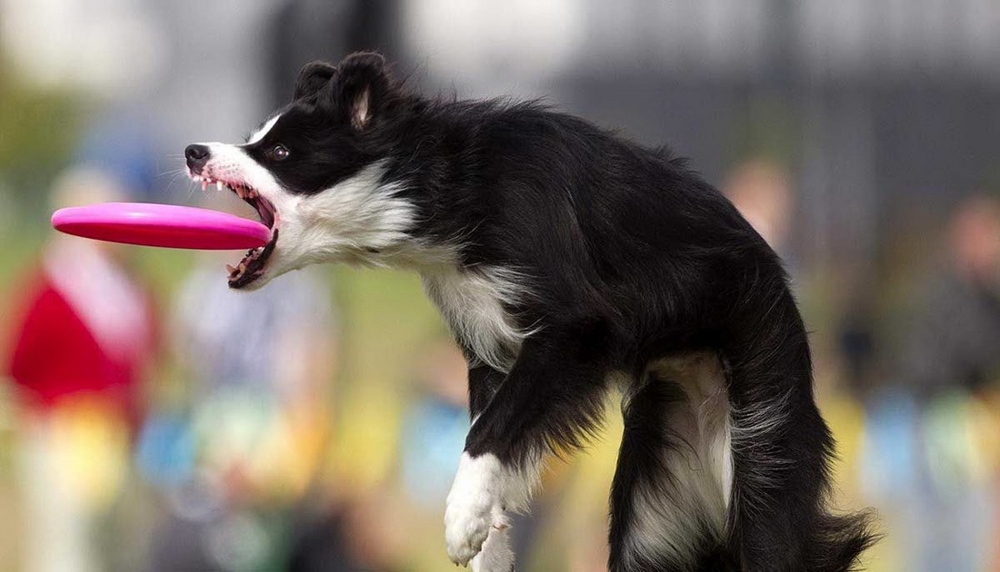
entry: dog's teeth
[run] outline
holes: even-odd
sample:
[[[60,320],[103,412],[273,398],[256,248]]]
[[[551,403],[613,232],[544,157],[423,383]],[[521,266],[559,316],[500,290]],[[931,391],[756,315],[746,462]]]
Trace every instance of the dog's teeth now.
[[[221,191],[223,187],[223,183],[220,181],[216,181],[216,183],[217,191]]]
[[[226,268],[230,275],[234,274],[237,270],[236,268],[229,264],[225,264]]]
[[[201,183],[201,187],[203,192],[206,191],[208,182],[204,179],[202,179]]]

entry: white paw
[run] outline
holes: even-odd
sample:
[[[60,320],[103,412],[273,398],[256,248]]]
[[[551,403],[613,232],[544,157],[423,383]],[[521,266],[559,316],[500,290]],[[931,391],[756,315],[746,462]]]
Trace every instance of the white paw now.
[[[494,503],[477,503],[466,505],[459,503],[450,503],[447,508],[445,517],[446,537],[447,548],[450,559],[457,564],[466,565],[483,550],[484,545],[493,530],[499,531],[507,527],[500,504]]]
[[[500,528],[493,527],[480,552],[473,559],[470,564],[471,572],[511,572],[514,568],[514,554],[510,545],[510,527]]]
[[[447,499],[445,515],[445,531],[447,551],[452,562],[466,566],[482,549],[492,529],[502,530],[507,527],[501,495],[500,464],[493,455],[484,455],[474,459],[463,453],[455,480]]]

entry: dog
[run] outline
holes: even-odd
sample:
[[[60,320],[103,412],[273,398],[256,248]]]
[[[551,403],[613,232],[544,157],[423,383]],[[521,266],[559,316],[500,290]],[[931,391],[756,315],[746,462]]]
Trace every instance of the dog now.
[[[393,79],[381,54],[361,52],[333,64],[313,61],[300,71],[291,101],[240,144],[200,143],[184,150],[190,177],[202,184],[228,188],[254,207],[272,231],[272,240],[229,267],[228,284],[249,291],[288,271],[324,261],[419,271],[425,289],[467,357],[471,426],[445,510],[446,549],[451,561],[483,571],[509,571],[515,566],[508,539],[508,513],[526,511],[546,456],[580,448],[600,424],[607,391],[620,388],[625,429],[610,497],[609,568],[613,572],[713,570],[842,572],[856,566],[859,554],[875,540],[867,513],[833,515],[826,507],[834,442],[815,404],[807,335],[779,257],[721,194],[666,148],[648,149],[536,102],[447,100],[421,97]]]

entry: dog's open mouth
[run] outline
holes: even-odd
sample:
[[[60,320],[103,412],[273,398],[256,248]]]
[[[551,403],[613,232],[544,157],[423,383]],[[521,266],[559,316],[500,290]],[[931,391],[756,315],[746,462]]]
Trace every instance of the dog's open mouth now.
[[[227,263],[226,268],[228,272],[228,284],[231,288],[240,289],[251,283],[263,274],[266,264],[276,245],[280,231],[275,227],[276,217],[276,209],[272,203],[260,195],[257,190],[243,182],[230,182],[213,179],[205,176],[194,176],[195,181],[201,182],[203,190],[213,183],[220,190],[225,187],[232,191],[241,199],[255,209],[263,224],[272,229],[271,240],[263,246],[248,250],[240,262],[235,267]]]

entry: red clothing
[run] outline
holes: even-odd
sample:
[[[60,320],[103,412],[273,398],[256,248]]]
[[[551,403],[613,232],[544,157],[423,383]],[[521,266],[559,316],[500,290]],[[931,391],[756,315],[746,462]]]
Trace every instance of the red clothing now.
[[[115,406],[132,422],[136,422],[140,413],[138,380],[152,350],[153,336],[150,306],[143,295],[141,302],[146,314],[138,317],[120,331],[121,339],[100,338],[93,324],[88,324],[86,314],[74,308],[74,297],[60,290],[59,281],[50,279],[48,272],[42,271],[26,285],[27,297],[21,305],[21,323],[12,331],[14,344],[9,364],[9,373],[30,404],[47,411],[69,396],[91,394]],[[80,304],[81,297],[77,296],[75,302]]]

